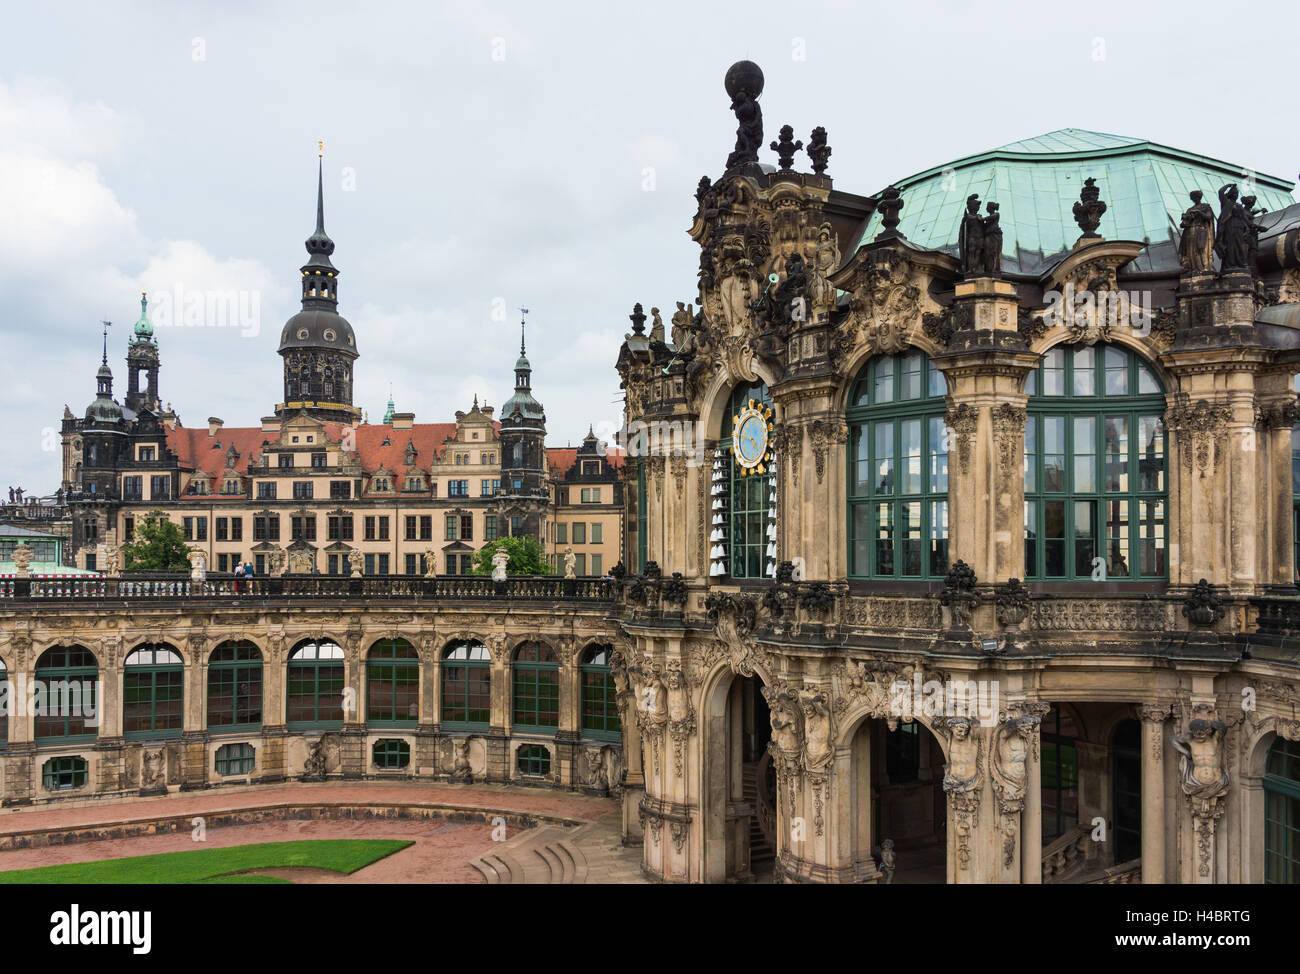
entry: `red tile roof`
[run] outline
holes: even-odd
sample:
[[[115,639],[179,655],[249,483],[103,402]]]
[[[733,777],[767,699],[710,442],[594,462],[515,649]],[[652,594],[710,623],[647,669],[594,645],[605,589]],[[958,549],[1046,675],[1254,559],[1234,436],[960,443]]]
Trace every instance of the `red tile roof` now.
[[[279,432],[265,432],[260,428],[223,427],[210,437],[207,427],[197,428],[166,429],[167,448],[177,455],[181,470],[201,472],[211,478],[220,478],[226,470],[226,455],[232,444],[239,454],[234,469],[242,476],[247,476],[249,460],[260,458],[264,443],[275,444],[279,439]],[[395,474],[408,470],[405,457],[408,441],[416,448],[415,466],[425,470],[445,452],[447,439],[456,436],[456,423],[413,424],[412,428],[398,430],[382,423],[355,426],[355,448],[364,473],[371,474],[382,467]],[[344,425],[336,423],[325,423],[325,434],[331,442],[343,441]]]
[[[547,448],[547,455],[548,465],[554,477],[565,477],[577,460],[578,448],[568,447],[560,448]],[[615,470],[621,468],[624,458],[624,451],[620,448],[607,445],[605,458]]]

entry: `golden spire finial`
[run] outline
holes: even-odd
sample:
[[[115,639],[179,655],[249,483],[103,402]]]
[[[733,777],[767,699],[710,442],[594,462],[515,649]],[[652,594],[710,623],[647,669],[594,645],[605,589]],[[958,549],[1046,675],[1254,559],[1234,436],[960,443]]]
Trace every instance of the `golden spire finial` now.
[[[318,157],[323,157],[323,152],[324,144],[323,140],[318,140]]]

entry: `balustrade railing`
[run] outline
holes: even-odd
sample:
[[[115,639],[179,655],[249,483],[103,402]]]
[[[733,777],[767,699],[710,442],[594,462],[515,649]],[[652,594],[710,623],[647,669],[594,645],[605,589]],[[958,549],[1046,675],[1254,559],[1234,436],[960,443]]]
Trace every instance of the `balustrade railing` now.
[[[237,578],[233,575],[210,573],[200,581],[178,573],[130,573],[120,576],[86,576],[43,578],[0,577],[0,603],[7,606],[37,605],[57,602],[106,601],[150,601],[212,599],[409,599],[431,601],[558,601],[613,602],[616,583],[606,578],[567,578],[544,576],[515,576],[499,582],[488,576],[446,576],[432,577],[393,575],[356,577],[308,574]]]

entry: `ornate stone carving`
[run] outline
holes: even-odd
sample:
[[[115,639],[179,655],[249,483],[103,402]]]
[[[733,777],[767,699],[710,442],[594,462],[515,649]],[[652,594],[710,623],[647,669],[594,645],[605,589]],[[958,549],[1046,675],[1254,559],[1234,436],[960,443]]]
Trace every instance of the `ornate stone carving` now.
[[[1194,627],[1208,627],[1224,617],[1226,612],[1212,585],[1203,577],[1185,599],[1182,613]]]
[[[832,153],[832,149],[827,143],[827,130],[821,126],[817,126],[812,131],[809,144],[807,148],[807,152],[812,162],[812,169],[815,174],[822,175],[826,170],[829,157]]]
[[[1082,231],[1082,239],[1100,239],[1100,235],[1096,233],[1102,217],[1107,210],[1107,204],[1100,199],[1100,192],[1093,177],[1087,177],[1081,190],[1079,201],[1074,204],[1073,209],[1074,219]]]
[[[1179,256],[1183,275],[1212,274],[1215,243],[1215,215],[1210,204],[1203,202],[1203,193],[1199,190],[1192,190],[1190,196],[1192,205],[1182,214]]]
[[[1225,406],[1202,399],[1191,402],[1179,402],[1166,412],[1165,426],[1174,432],[1184,470],[1190,475],[1194,460],[1203,477],[1207,474],[1213,448],[1216,461],[1225,429],[1232,419],[1231,411]]]
[[[951,407],[945,413],[945,423],[950,433],[950,441],[955,435],[959,466],[963,475],[968,473],[978,422],[978,409],[971,404],[963,402]]]
[[[859,342],[864,342],[869,349],[880,354],[896,354],[910,345],[910,335],[919,322],[922,290],[912,263],[902,252],[890,249],[875,252],[856,265],[856,273],[841,284],[850,290],[849,313],[840,324],[834,350],[841,359]]]
[[[770,149],[777,152],[781,171],[792,171],[794,156],[796,152],[803,148],[803,141],[794,139],[794,132],[793,127],[787,124],[782,126],[779,132],[779,140],[775,140],[770,143]]]
[[[1214,251],[1220,258],[1222,272],[1251,270],[1252,236],[1253,224],[1252,217],[1238,197],[1238,186],[1230,182],[1219,189],[1220,210],[1214,244]]]
[[[895,186],[889,185],[880,195],[877,201],[877,209],[881,216],[881,232],[877,235],[876,240],[902,236],[897,229],[900,222],[900,214],[905,202],[901,197],[901,191]]]
[[[922,315],[922,332],[932,341],[941,348],[947,348],[956,333],[973,328],[974,322],[972,310],[970,304],[964,302],[945,308],[938,313],[928,312]]]
[[[1035,748],[1040,719],[1037,715],[1029,715],[1005,718],[996,729],[991,749],[990,773],[999,813],[999,830],[1002,836],[1003,866],[1009,868],[1014,864],[1018,816],[1024,806],[1027,787],[1026,759]]]
[[[1203,877],[1210,877],[1215,824],[1224,812],[1225,799],[1230,780],[1223,761],[1223,741],[1227,726],[1219,720],[1197,717],[1190,721],[1186,732],[1174,736],[1171,742],[1180,755],[1180,782],[1193,817],[1198,853],[1198,874]],[[1198,707],[1196,712],[1209,713],[1208,708]]]
[[[726,163],[727,169],[758,162],[758,151],[762,143],[763,130],[762,113],[757,101],[763,91],[764,77],[759,66],[750,61],[740,61],[730,67],[724,79],[724,86],[731,99],[731,107],[738,121],[736,144]]]
[[[831,445],[846,442],[848,435],[848,428],[846,424],[838,421],[824,420],[813,420],[810,428],[812,445],[818,484],[823,482],[825,471],[827,450]]]
[[[996,587],[996,612],[999,623],[1009,628],[1018,628],[1030,613],[1030,593],[1019,578],[1010,578],[1007,583]]]
[[[939,604],[931,598],[908,598],[893,596],[889,597],[850,597],[844,600],[843,616],[845,624],[854,627],[885,631],[939,628],[941,624],[941,612]]]
[[[982,742],[970,719],[963,717],[939,717],[934,720],[931,729],[948,742],[948,755],[942,787],[948,796],[954,829],[957,839],[958,869],[969,869],[971,854],[971,837],[978,824],[978,814],[982,788]]]
[[[972,194],[967,197],[966,210],[961,219],[958,236],[958,258],[963,276],[970,277],[982,276],[984,269],[984,220],[980,215],[980,198],[978,194]]]
[[[1040,631],[1061,631],[1094,632],[1103,631],[1164,632],[1176,628],[1167,603],[1155,601],[1122,601],[1114,599],[1053,599],[1030,602],[1030,622],[1033,629]]]
[[[1015,473],[1020,446],[1024,443],[1026,410],[1004,401],[992,410],[992,423],[995,441],[998,449],[1000,463],[1004,473]]]
[[[755,657],[760,651],[746,638],[757,625],[757,603],[753,596],[721,592],[711,592],[704,602],[709,621],[714,624],[716,634],[727,649],[732,670],[742,676],[753,676]]]
[[[978,578],[971,568],[963,560],[959,559],[949,569],[945,578],[943,591],[940,596],[940,603],[950,609],[953,629],[969,629],[973,612],[980,603],[980,597],[974,590]]]

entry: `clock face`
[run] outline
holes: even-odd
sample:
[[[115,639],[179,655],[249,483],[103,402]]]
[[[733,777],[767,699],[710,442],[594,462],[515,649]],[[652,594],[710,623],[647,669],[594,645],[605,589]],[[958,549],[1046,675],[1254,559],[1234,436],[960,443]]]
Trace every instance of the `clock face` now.
[[[771,462],[770,436],[773,428],[771,421],[772,410],[751,399],[746,406],[733,419],[732,452],[741,475],[762,474],[765,470],[765,465]]]

